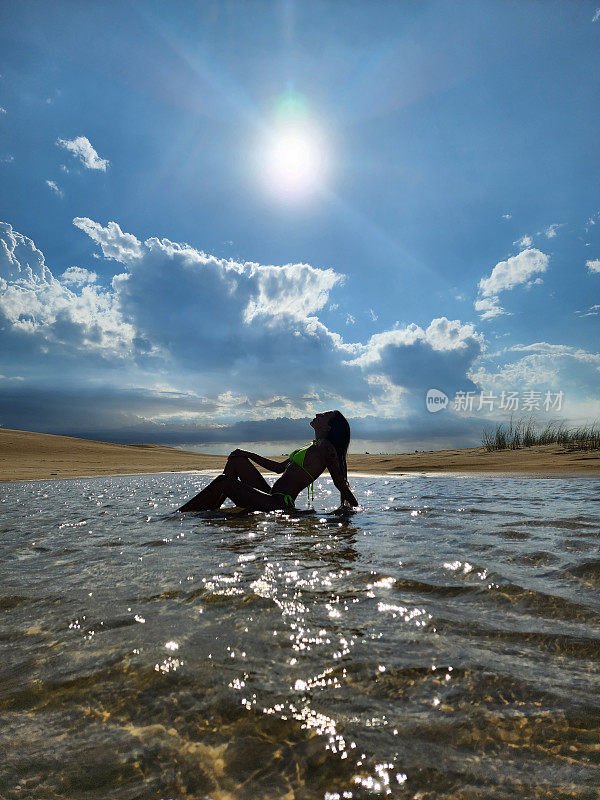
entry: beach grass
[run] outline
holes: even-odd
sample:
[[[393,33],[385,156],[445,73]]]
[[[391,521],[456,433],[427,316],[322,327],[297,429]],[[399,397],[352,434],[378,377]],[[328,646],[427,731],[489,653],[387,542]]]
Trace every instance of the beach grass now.
[[[573,450],[591,450],[600,448],[600,425],[596,422],[586,424],[575,427],[569,427],[563,422],[550,422],[542,429],[532,418],[523,418],[515,423],[512,418],[508,424],[500,423],[493,429],[484,429],[482,435],[482,444],[488,452],[509,449],[515,450],[540,445],[557,444]]]

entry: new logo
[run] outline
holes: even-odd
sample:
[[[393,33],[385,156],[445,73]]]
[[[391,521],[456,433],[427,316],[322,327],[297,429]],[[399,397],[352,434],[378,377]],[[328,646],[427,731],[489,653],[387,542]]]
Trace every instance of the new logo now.
[[[443,391],[433,388],[427,389],[425,401],[427,410],[432,413],[437,412],[447,407],[449,400],[448,396]]]

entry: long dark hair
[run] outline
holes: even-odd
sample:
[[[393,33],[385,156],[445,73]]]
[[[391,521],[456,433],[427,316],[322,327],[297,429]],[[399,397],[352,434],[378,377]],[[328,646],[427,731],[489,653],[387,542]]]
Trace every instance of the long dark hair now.
[[[331,442],[335,448],[338,455],[340,466],[344,477],[347,481],[347,470],[346,455],[351,435],[350,426],[347,420],[339,410],[335,410],[330,420],[330,428],[325,438]]]

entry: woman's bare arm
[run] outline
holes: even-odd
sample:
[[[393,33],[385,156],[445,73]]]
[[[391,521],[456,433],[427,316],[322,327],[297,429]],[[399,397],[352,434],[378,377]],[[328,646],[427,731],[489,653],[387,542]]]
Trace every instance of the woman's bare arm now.
[[[283,462],[278,462],[261,456],[252,452],[239,449],[235,449],[231,455],[239,455],[244,456],[257,464],[270,471],[277,473],[283,473],[290,459],[287,459]]]
[[[359,504],[342,472],[337,453],[334,446],[327,440],[321,440],[327,468],[333,480],[335,486],[340,492],[342,503],[347,502],[352,506],[358,506]]]

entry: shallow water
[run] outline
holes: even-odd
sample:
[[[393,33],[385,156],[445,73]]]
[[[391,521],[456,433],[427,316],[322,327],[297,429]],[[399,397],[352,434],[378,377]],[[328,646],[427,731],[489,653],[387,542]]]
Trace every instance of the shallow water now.
[[[209,480],[208,476],[159,474],[0,485],[0,798],[134,799],[273,798],[336,800],[375,797],[420,798],[598,798],[600,782],[600,553],[600,485],[598,480],[415,475],[353,478],[352,485],[365,508],[350,516],[333,515],[339,496],[326,478],[315,485],[316,514],[168,514]]]

